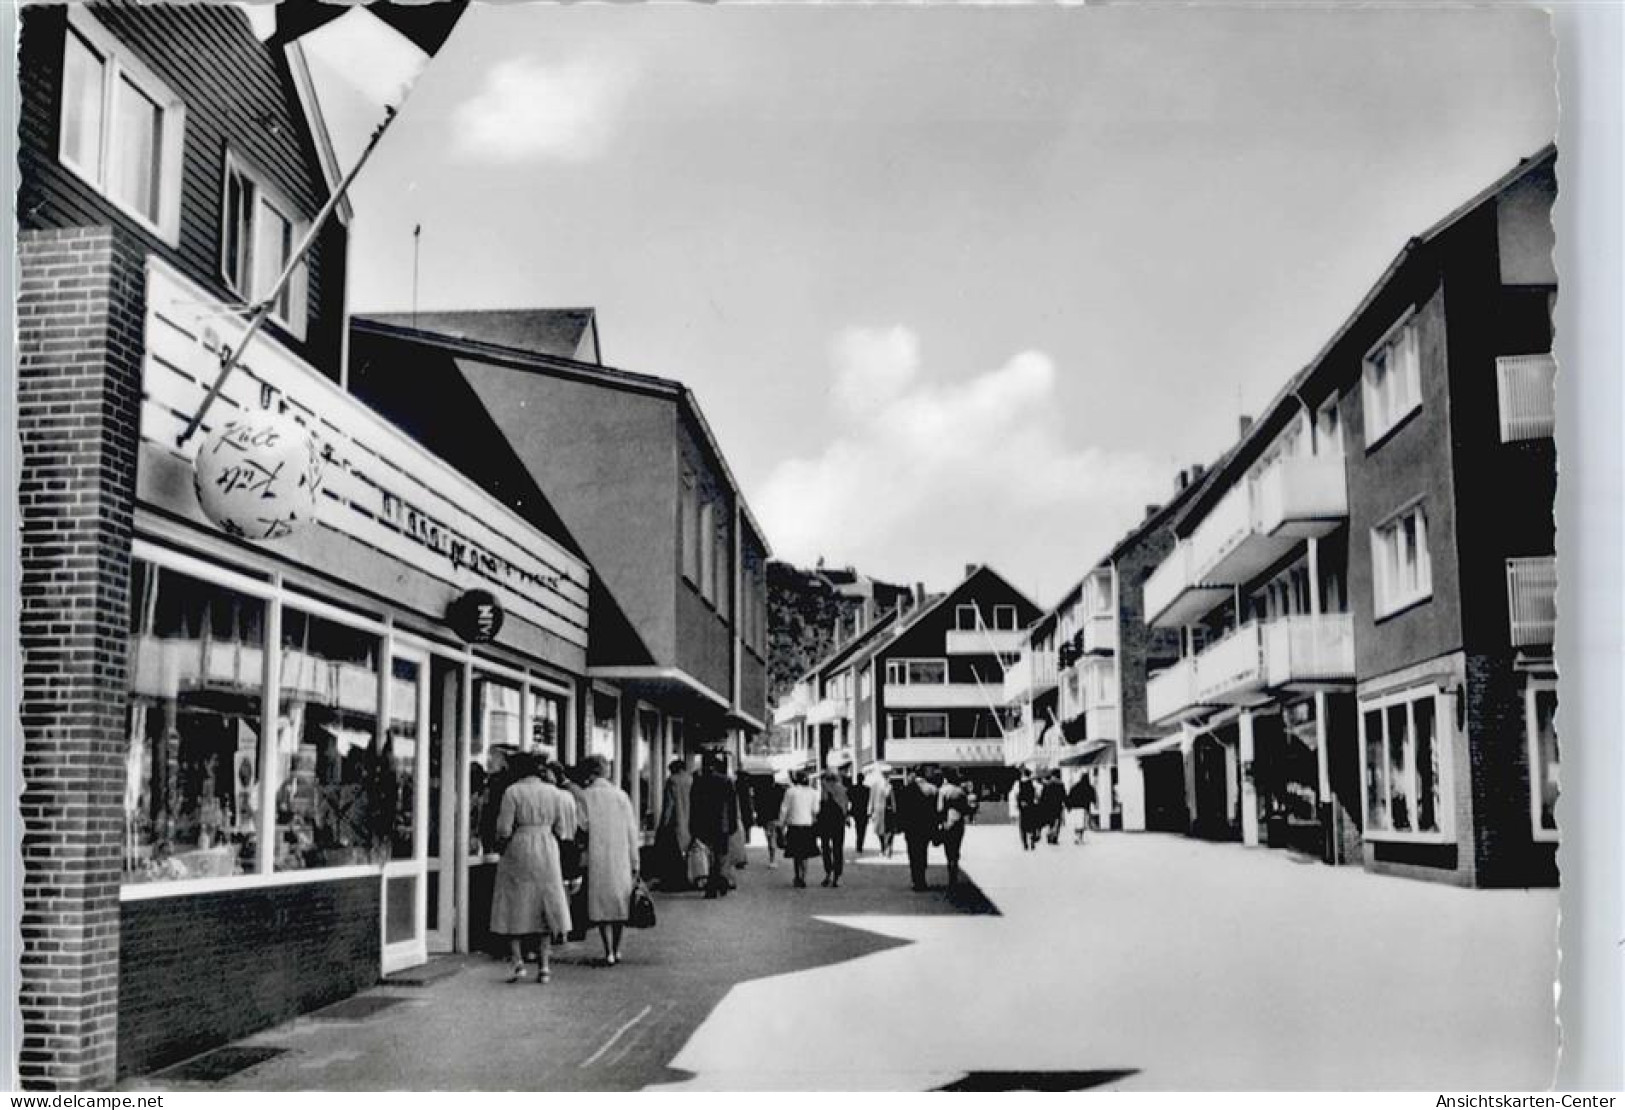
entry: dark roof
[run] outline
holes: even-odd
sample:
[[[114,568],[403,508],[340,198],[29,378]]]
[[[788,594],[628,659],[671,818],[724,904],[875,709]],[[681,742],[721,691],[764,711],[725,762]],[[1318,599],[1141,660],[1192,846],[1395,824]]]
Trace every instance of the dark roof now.
[[[1133,544],[1137,542],[1149,532],[1161,527],[1182,513],[1186,505],[1196,496],[1220,465],[1216,464],[1192,480],[1167,503],[1144,519],[1115,544],[1106,557],[1097,566],[1115,561]]]
[[[403,327],[571,359],[577,358],[593,327],[595,313],[592,308],[574,308],[556,309],[525,309],[452,310],[417,312],[364,313],[364,318]]]
[[[801,681],[814,677],[823,677],[825,672],[840,665],[866,645],[872,642],[877,634],[895,621],[898,615],[896,610],[890,609],[881,613],[866,627],[844,643],[839,645],[821,660],[813,665],[802,677]]]
[[[1207,474],[1198,494],[1173,522],[1179,535],[1187,535],[1231,484],[1227,479],[1233,467],[1250,465],[1280,429],[1285,415],[1299,407],[1298,396],[1318,377],[1335,349],[1366,313],[1381,293],[1427,248],[1456,225],[1524,177],[1556,160],[1556,144],[1549,144],[1538,151],[1519,160],[1517,164],[1476,195],[1405,244],[1360,301],[1306,366],[1294,373],[1263,410],[1246,435],[1233,444]]]

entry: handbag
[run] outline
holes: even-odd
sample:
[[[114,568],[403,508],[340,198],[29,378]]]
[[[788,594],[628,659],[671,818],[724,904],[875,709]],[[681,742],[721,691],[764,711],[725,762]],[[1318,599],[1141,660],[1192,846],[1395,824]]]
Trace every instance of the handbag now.
[[[630,900],[628,922],[628,926],[637,929],[653,928],[656,924],[656,911],[653,899],[640,877],[635,881]]]
[[[702,840],[696,838],[691,842],[687,855],[687,873],[690,883],[697,884],[708,879],[711,871],[711,852]]]

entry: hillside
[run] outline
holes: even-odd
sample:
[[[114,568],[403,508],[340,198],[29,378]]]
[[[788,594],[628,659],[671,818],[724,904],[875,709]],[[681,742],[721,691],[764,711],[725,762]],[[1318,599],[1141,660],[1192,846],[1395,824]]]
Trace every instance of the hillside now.
[[[849,567],[804,569],[784,562],[769,561],[767,579],[769,615],[769,701],[775,705],[809,668],[834,648],[838,628],[852,629],[855,616],[869,603],[875,612],[890,608],[911,592],[908,587],[874,581]]]

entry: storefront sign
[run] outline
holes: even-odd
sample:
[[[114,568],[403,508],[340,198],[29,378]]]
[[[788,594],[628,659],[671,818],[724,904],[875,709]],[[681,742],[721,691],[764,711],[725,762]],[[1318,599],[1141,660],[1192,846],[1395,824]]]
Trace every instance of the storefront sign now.
[[[315,517],[323,467],[320,451],[310,433],[290,416],[267,410],[239,415],[214,429],[199,447],[194,467],[194,490],[203,513],[225,532],[236,537],[259,541],[275,540],[290,535]]]
[[[448,622],[461,638],[470,643],[486,643],[495,639],[503,623],[504,613],[500,603],[492,593],[486,590],[472,590],[460,596],[451,606],[447,615]]]
[[[158,259],[149,259],[142,417],[143,461],[169,459],[194,466],[196,445],[209,445],[227,422],[248,420],[262,412],[284,412],[307,429],[325,466],[315,500],[314,528],[344,536],[368,552],[358,557],[391,559],[443,584],[449,595],[486,590],[503,610],[582,648],[586,647],[589,570],[584,562],[271,338],[264,335],[250,345],[237,371],[228,378],[203,434],[178,447],[177,437],[218,371],[218,348],[239,343],[244,323],[229,308]],[[202,502],[202,488],[162,488],[162,509],[230,531]],[[252,475],[226,479],[235,492],[253,490]],[[305,537],[292,535],[280,552],[296,557]],[[221,517],[243,525],[234,512]],[[259,538],[245,525],[240,535]]]

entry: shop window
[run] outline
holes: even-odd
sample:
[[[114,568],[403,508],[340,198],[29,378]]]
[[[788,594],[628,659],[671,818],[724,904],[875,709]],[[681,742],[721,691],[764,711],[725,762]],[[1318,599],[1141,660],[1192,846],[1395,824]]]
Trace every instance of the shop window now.
[[[530,722],[529,747],[534,750],[541,750],[553,758],[560,758],[566,705],[563,698],[535,688],[529,690],[530,708]]]
[[[613,768],[617,763],[618,734],[618,700],[614,697],[595,690],[592,697],[592,720],[589,736],[589,754],[599,755],[609,761]]]
[[[1422,692],[1412,691],[1362,704],[1360,725],[1365,759],[1367,833],[1436,838],[1448,832],[1445,767],[1438,726],[1438,693],[1431,687]]]
[[[388,857],[396,818],[394,768],[379,756],[379,636],[290,608],[284,608],[276,767],[278,777],[275,867],[279,871],[375,863]]]
[[[420,732],[420,706],[418,694],[422,667],[415,661],[397,658],[392,661],[388,723],[381,767],[384,788],[393,788],[393,796],[383,799],[389,811],[393,813],[390,847],[391,858],[399,861],[415,857],[414,833],[416,816],[417,755]]]
[[[70,6],[64,49],[59,148],[60,162],[139,223],[173,245],[178,241],[184,109],[179,99],[94,18],[77,6]]]
[[[1534,836],[1538,839],[1556,839],[1558,835],[1555,808],[1560,790],[1558,738],[1555,723],[1557,708],[1557,689],[1550,681],[1531,681],[1526,692],[1526,726],[1530,772],[1531,812]]]
[[[1401,324],[1366,357],[1363,378],[1366,448],[1371,448],[1421,404],[1420,383],[1420,339],[1418,321],[1413,316]]]
[[[226,157],[222,199],[221,271],[228,287],[253,305],[268,296],[310,228],[292,204],[229,153]],[[296,335],[303,336],[305,328],[305,270],[301,264],[279,292],[271,308],[272,318]]]
[[[1371,532],[1375,616],[1379,618],[1426,599],[1431,595],[1431,563],[1427,540],[1426,516],[1422,507],[1417,504]]]
[[[125,805],[125,880],[131,882],[225,876],[255,872],[259,841],[260,777],[266,601],[138,560],[133,566],[127,721],[130,740]]]

